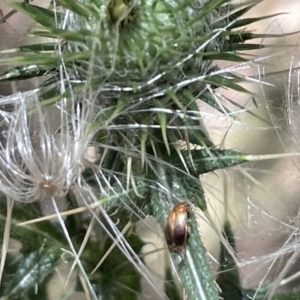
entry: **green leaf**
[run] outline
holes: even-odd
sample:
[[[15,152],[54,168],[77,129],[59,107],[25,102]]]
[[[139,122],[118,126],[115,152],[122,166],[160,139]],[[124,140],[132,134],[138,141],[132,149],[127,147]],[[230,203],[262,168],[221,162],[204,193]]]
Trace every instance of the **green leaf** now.
[[[219,269],[219,274],[217,278],[217,282],[222,292],[221,292],[220,296],[225,300],[239,300],[243,298],[243,293],[237,266],[233,258],[221,241],[221,248],[219,262],[220,262]],[[226,221],[223,228],[223,234],[224,238],[228,241],[228,245],[234,253],[236,251],[234,237],[232,229],[230,223]]]
[[[244,62],[249,61],[239,55],[231,53],[221,52],[206,52],[200,54],[202,55],[204,60],[222,60],[236,62]]]
[[[246,298],[258,300],[264,300],[268,297],[268,292],[271,286],[271,284],[267,285],[261,286],[257,288],[247,289],[244,290],[244,294]],[[272,300],[299,300],[300,294],[300,288],[296,288],[291,291],[281,291],[277,294],[273,295]]]
[[[227,87],[233,90],[245,93],[250,94],[252,95],[253,93],[241,86],[236,83],[237,80],[235,79],[230,79],[225,77],[221,75],[212,75],[207,78],[206,81],[219,87]],[[241,45],[244,46],[246,45]],[[238,44],[237,46],[239,46]]]
[[[214,145],[204,128],[205,128],[203,124],[201,119],[195,120],[187,115],[182,118],[183,131],[187,133],[185,136],[184,140],[188,143],[197,144],[195,145],[200,145],[203,147],[213,147]]]
[[[37,284],[41,283],[45,279],[47,275],[53,272],[61,255],[61,249],[50,243],[45,243],[41,248],[35,251],[30,252],[23,257],[21,263],[16,272],[11,282],[5,289],[3,296],[7,299],[14,299],[23,295],[31,289]]]
[[[179,168],[184,171],[186,171],[186,165],[190,174],[196,177],[201,174],[211,172],[218,169],[221,169],[237,165],[247,161],[247,155],[242,153],[231,150],[227,150],[201,149],[196,149],[192,150],[182,150],[181,152],[182,156],[180,156],[176,153],[173,153],[170,158],[173,165]]]
[[[48,87],[50,87],[52,85],[59,85],[59,79],[58,72],[54,73],[56,74],[55,76],[51,76],[43,82],[40,86],[41,89]],[[60,90],[61,89],[56,87],[56,92],[59,92]]]
[[[250,5],[248,5],[239,10],[235,11],[237,9],[242,5],[243,7],[246,3],[239,4],[233,3],[235,4],[229,4],[228,7],[228,11],[233,13],[229,13],[229,15],[226,14],[224,18],[220,21],[213,24],[213,27],[216,28],[220,28],[224,27],[224,25],[231,23],[231,22],[240,18],[246,13],[254,7],[259,3],[262,1],[260,0],[256,1],[252,1],[251,0]]]
[[[204,211],[208,210],[207,209],[204,193],[200,179],[191,177],[189,175],[170,169],[167,174],[172,178],[172,191],[179,201],[187,201],[192,204]]]
[[[273,47],[278,47],[278,45],[274,45],[258,44],[251,44],[245,43],[247,44],[227,44],[229,45],[224,44],[224,49],[226,49],[226,51],[241,51],[262,49],[268,47],[268,48]],[[248,91],[247,91],[248,93],[250,92]],[[238,89],[237,91],[239,91]]]
[[[59,0],[59,3],[77,15],[82,17],[88,20],[90,13],[88,9],[84,5],[79,2],[75,1]]]
[[[211,93],[204,93],[200,96],[200,100],[206,103],[215,109],[222,113],[224,113],[230,116],[233,113],[230,110],[223,106],[221,107],[219,103],[216,102],[216,101]]]
[[[131,262],[127,259],[122,251],[116,246],[115,246],[100,266],[90,278],[92,284],[94,285],[96,293],[103,299],[113,299],[136,300],[141,289],[140,275]],[[92,241],[83,254],[82,259],[88,269],[92,266],[92,268],[89,272],[97,265],[99,261],[107,252],[112,245],[113,242],[101,228],[98,228],[99,233],[102,237],[100,242],[92,243]],[[119,210],[119,206],[117,207],[111,207],[109,211],[114,213],[117,209],[119,211],[111,217],[111,222],[116,224],[120,231],[123,229],[131,218],[130,216],[131,212],[124,210]],[[134,228],[133,228],[122,235],[130,245],[135,253],[139,255],[144,244],[136,234]],[[103,219],[101,219],[105,228],[106,228],[113,233],[108,223]]]
[[[283,14],[281,13],[276,13],[278,14],[274,14],[261,17],[253,18],[243,18],[236,21],[230,26],[226,28],[227,30],[230,29],[234,29],[240,27],[249,25],[253,23],[267,19],[269,19]]]
[[[43,215],[37,203],[15,203],[14,206],[11,219],[11,228],[10,237],[15,239],[19,241],[23,244],[23,249],[34,249],[37,247],[42,245],[45,241],[50,240],[53,246],[61,247],[65,247],[67,246],[63,235],[59,231],[51,222],[47,221],[42,222],[24,226],[18,226],[19,223],[38,218]],[[2,239],[4,230],[6,215],[5,201],[4,203],[0,203],[0,239]]]
[[[13,48],[5,50],[0,51],[0,53],[5,53],[24,52],[31,52],[50,51],[56,51],[57,49],[57,43],[39,43],[41,44],[36,44],[24,45],[20,46],[17,48]]]
[[[167,132],[167,116],[165,112],[164,113],[163,108],[160,102],[161,101],[155,101],[154,103],[157,108],[160,109],[161,107],[161,112],[159,109],[157,112],[157,118],[160,125],[162,137],[166,148],[169,155],[170,152],[170,149],[169,144]]]
[[[142,167],[144,167],[146,159],[146,143],[148,138],[148,134],[149,134],[147,129],[146,128],[142,128],[139,133],[140,143],[141,157],[141,161]]]
[[[18,3],[14,3],[14,5],[18,10],[22,11],[28,15],[34,20],[38,23],[46,27],[47,28],[57,28],[57,26],[61,23],[62,17],[60,13],[59,12],[55,12],[51,10],[34,5],[22,2]]]
[[[230,1],[231,0],[213,0],[215,1],[210,1],[205,3],[198,14],[193,18],[189,21],[187,22],[187,26],[191,26],[192,25],[206,16],[214,10],[218,8],[226,3]]]
[[[206,257],[206,251],[200,238],[197,221],[193,213],[191,213],[189,221],[190,233],[188,240],[187,251],[189,251],[189,259],[183,259],[179,265],[177,260],[180,259],[180,255],[174,251],[170,253],[174,266],[176,266],[179,277],[184,287],[189,299],[202,299],[203,292],[206,298],[206,299],[215,300],[219,299],[215,284],[212,276],[210,267],[207,262]],[[169,177],[163,168],[158,166],[159,170],[158,169],[159,184],[164,186],[163,190],[159,189],[159,185],[151,189],[151,199],[152,211],[154,216],[163,228],[166,221],[168,213],[172,209],[174,204],[178,203],[178,199],[174,199],[171,193],[167,193],[168,186],[168,182],[166,181]],[[201,289],[198,288],[200,284]]]
[[[260,39],[275,38],[280,38],[300,33],[298,31],[285,34],[257,34],[247,31],[242,30],[242,31],[237,30],[233,32],[231,31],[225,31],[221,34],[226,40],[225,45],[224,43],[225,48],[223,49],[230,49],[234,47],[238,47],[241,43],[245,43],[248,40],[262,38]],[[252,44],[245,44],[242,46],[247,47],[247,46],[251,47]],[[276,46],[274,45],[262,45],[265,47]],[[289,45],[283,44],[285,45],[277,45],[282,47],[284,46],[286,47]]]
[[[16,67],[12,69],[11,69],[5,73],[0,75],[0,81],[24,80],[28,79],[57,73],[57,68],[52,68],[48,66],[36,65],[30,65],[26,66]]]
[[[298,289],[296,289],[292,291],[289,291],[275,295],[272,298],[272,300],[299,300],[300,296],[300,290]]]
[[[62,54],[64,55],[57,53],[41,53],[28,55],[24,55],[16,57],[9,58],[3,59],[0,60],[0,64],[11,64],[36,65],[34,64],[51,65],[58,66],[61,61],[63,60],[66,64],[70,62],[74,62],[76,60],[84,60],[88,58],[90,53],[86,52],[80,52],[78,53],[72,53]]]
[[[71,31],[70,30],[58,29],[55,28],[50,31],[52,32],[46,31],[34,31],[33,34],[40,37],[43,37],[51,39],[56,39],[60,38],[65,41],[72,42],[86,43],[87,37],[91,37],[93,34],[90,30],[84,29],[82,29]]]
[[[169,299],[176,300],[181,300],[182,298],[178,291],[175,281],[172,275],[172,272],[169,266],[167,266],[165,272],[165,282],[164,284],[165,292]]]

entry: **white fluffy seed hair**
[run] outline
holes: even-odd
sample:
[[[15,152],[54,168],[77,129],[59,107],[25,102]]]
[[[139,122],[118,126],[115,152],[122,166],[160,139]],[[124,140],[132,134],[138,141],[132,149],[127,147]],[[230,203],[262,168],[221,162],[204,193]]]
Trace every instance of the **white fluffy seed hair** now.
[[[83,101],[76,105],[75,101],[64,99],[52,105],[45,107],[39,100],[38,90],[22,93],[17,93],[8,97],[0,98],[0,191],[14,200],[25,202],[40,200],[50,197],[60,197],[65,195],[71,186],[79,180],[82,171],[85,151],[93,135],[91,124],[93,111],[88,101]]]

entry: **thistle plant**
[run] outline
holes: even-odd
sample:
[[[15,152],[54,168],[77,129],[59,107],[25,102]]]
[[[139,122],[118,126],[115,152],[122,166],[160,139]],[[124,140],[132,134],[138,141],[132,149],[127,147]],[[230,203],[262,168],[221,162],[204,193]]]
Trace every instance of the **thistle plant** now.
[[[1,143],[0,148],[1,233],[2,242],[0,299],[48,299],[51,280],[63,267],[69,269],[63,285],[71,287],[59,295],[63,300],[78,292],[85,299],[137,299],[140,294],[142,277],[152,287],[155,299],[180,299],[182,290],[187,299],[212,300],[222,298],[226,300],[246,299],[255,295],[256,287],[249,291],[243,288],[236,268],[235,247],[229,220],[224,221],[224,236],[219,233],[222,244],[219,274],[213,274],[198,229],[196,214],[200,210],[211,220],[199,175],[261,158],[216,146],[207,132],[198,107],[199,100],[233,119],[235,115],[225,105],[230,102],[219,91],[221,87],[247,94],[250,98],[255,95],[243,87],[242,82],[260,82],[256,78],[243,76],[239,71],[259,62],[261,58],[247,57],[243,51],[259,49],[264,45],[247,42],[255,38],[268,38],[268,34],[256,34],[247,30],[247,26],[264,18],[243,18],[244,14],[256,5],[258,1],[236,4],[228,0],[193,1],[117,0],[110,1],[96,0],[61,0],[52,2],[49,8],[43,8],[27,3],[15,3],[13,8],[30,16],[37,24],[31,32],[47,41],[37,44],[21,45],[17,48],[2,51],[0,63],[11,68],[0,76],[1,82],[39,78],[41,85],[35,90],[0,98]],[[166,265],[163,290],[152,276],[140,255],[144,242],[136,232],[136,223],[149,215],[154,217],[163,229],[169,211],[180,202],[187,202],[192,206],[188,221],[189,233],[183,254],[170,250],[171,267]],[[22,244],[18,258],[10,252],[8,242],[13,240]],[[216,60],[233,62],[232,66],[223,69],[216,64]],[[256,294],[263,298],[268,292],[268,287],[263,287]],[[87,154],[88,149],[94,151],[96,159],[91,160]],[[179,287],[173,282],[177,275],[181,283]]]

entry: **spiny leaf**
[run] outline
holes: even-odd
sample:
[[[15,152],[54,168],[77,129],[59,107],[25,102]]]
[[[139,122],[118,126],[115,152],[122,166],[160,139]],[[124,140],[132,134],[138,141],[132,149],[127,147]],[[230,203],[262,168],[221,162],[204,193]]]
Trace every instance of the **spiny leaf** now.
[[[0,60],[1,64],[5,63],[14,64],[18,64],[22,63],[24,65],[36,64],[49,65],[57,65],[63,60],[65,63],[72,62],[76,60],[83,60],[90,56],[88,52],[80,52],[78,53],[70,53],[62,55],[58,53],[42,53],[27,55],[3,59]]]
[[[254,44],[250,44],[246,43],[248,44],[230,44],[224,45],[224,49],[226,49],[226,51],[238,51],[255,50],[262,49],[268,47],[275,47],[279,45],[272,45]],[[249,94],[249,91],[248,92]]]
[[[244,62],[248,61],[248,60],[236,54],[223,52],[224,53],[216,52],[206,52],[201,54],[204,60],[222,60],[236,62]]]
[[[15,239],[23,243],[24,247],[28,249],[35,249],[37,246],[42,244],[46,240],[51,240],[53,245],[60,247],[66,246],[64,237],[55,227],[55,226],[48,221],[45,221],[37,224],[33,224],[25,226],[18,226],[19,223],[40,217],[42,214],[39,207],[36,203],[24,204],[26,203],[16,203],[13,210],[12,214],[11,223],[11,229],[10,236]],[[1,203],[0,207],[2,207],[0,210],[0,240],[3,236],[3,232],[5,223],[6,214],[5,203]]]
[[[53,272],[61,255],[61,250],[55,246],[47,243],[39,250],[33,251],[27,254],[23,257],[22,261],[15,274],[13,279],[10,284],[5,290],[3,296],[7,299],[14,299],[23,295],[27,292],[37,284],[43,281],[45,277],[49,274]]]
[[[85,6],[85,5],[79,2],[75,1],[58,0],[60,1],[58,2],[66,8],[73,12],[79,16],[83,17],[88,20],[90,13],[90,12]]]
[[[58,85],[59,79],[58,73],[56,72],[57,75],[53,76],[50,76],[50,78],[45,80],[40,86],[41,89],[48,87],[52,85]],[[56,88],[56,93],[58,93],[60,89],[58,88]]]
[[[32,52],[49,51],[53,51],[57,50],[57,43],[39,43],[41,44],[36,44],[24,45],[20,46],[17,48],[13,48],[0,51],[0,53],[5,53],[24,52]]]
[[[233,90],[249,94],[253,94],[250,91],[244,88],[236,83],[237,80],[235,79],[230,79],[225,77],[221,75],[213,75],[206,78],[207,82],[211,83],[219,87],[227,87]],[[239,46],[238,44],[237,46]]]
[[[193,213],[191,213],[189,225],[190,227],[190,234],[187,246],[191,256],[191,261],[183,260],[178,266],[178,260],[179,256],[178,253],[171,252],[170,254],[174,265],[177,266],[177,272],[179,276],[187,294],[190,299],[202,299],[203,293],[206,299],[215,300],[219,299],[215,283],[212,277],[210,268],[205,258],[206,252],[199,235],[197,222]],[[170,203],[174,203],[172,196],[154,187],[151,191],[151,202],[153,214],[161,225],[164,226],[168,213],[174,207]],[[164,171],[162,169],[160,175],[162,179],[162,184],[165,184],[162,178],[166,178]],[[203,289],[198,289],[200,284]]]
[[[207,133],[206,133],[204,125],[202,125],[202,121],[201,119],[197,120],[194,120],[187,115],[182,118],[183,131],[187,132],[187,136],[184,139],[186,142],[194,144],[203,146],[204,147],[212,147],[213,143]]]
[[[177,300],[181,300],[182,298],[179,293],[174,279],[172,275],[172,272],[169,266],[167,267],[166,268],[165,275],[165,279],[164,286],[166,295],[170,298],[168,299]]]
[[[86,43],[87,37],[89,37],[93,36],[93,33],[89,30],[82,28],[84,29],[74,30],[73,31],[62,29],[58,29],[54,28],[51,32],[45,31],[34,31],[33,34],[40,37],[43,37],[51,39],[56,39],[60,38],[65,41],[72,42]]]
[[[132,300],[137,299],[141,288],[140,275],[132,264],[127,260],[122,252],[118,247],[114,247],[110,254],[90,278],[91,282],[95,286],[95,291],[105,299],[121,299]],[[82,259],[85,261],[87,269],[91,272],[90,267],[94,268],[98,263],[100,258],[105,255],[112,245],[114,241],[107,237],[101,229],[97,228],[99,230],[102,237],[101,242],[91,243],[83,254]],[[126,232],[123,236],[131,246],[133,250],[136,254],[140,254],[142,248],[144,244],[141,240],[135,233],[133,229]],[[111,222],[118,223],[117,226],[121,232],[122,230],[131,218],[130,216],[131,212],[124,210],[118,210],[118,213],[111,217]],[[110,227],[104,219],[102,220],[104,227],[109,229]],[[120,207],[112,207],[109,209],[113,212]]]
[[[186,110],[186,108],[177,96],[176,93],[172,92],[174,91],[169,91],[168,93],[167,91],[167,95],[171,98],[170,99],[174,101],[175,105],[183,112],[187,111]]]
[[[14,3],[14,5],[17,9],[26,13],[27,14],[34,20],[40,24],[48,28],[56,28],[58,24],[60,24],[62,17],[60,13],[59,12],[55,12],[51,10],[34,5],[22,2],[23,3]]]
[[[0,76],[0,81],[25,80],[28,79],[57,73],[57,68],[52,68],[48,66],[36,65],[29,65],[27,66],[23,66],[14,68],[1,75]]]
[[[162,135],[164,143],[167,150],[168,154],[170,154],[170,149],[168,140],[167,129],[167,117],[165,112],[163,111],[158,111],[157,113],[158,121],[160,125]],[[159,101],[155,101],[156,107],[161,108],[161,104]]]
[[[273,296],[272,300],[299,300],[300,295],[300,291],[299,289],[295,289],[297,290],[290,291],[276,295]]]
[[[235,31],[223,31],[222,36],[226,37],[226,44],[231,44],[232,48],[234,44],[237,44],[244,43],[248,40],[262,38],[260,39],[275,38],[280,38],[293,35],[299,33],[299,31],[292,32],[287,34],[267,34],[269,33],[263,34],[257,34],[247,31],[241,30],[243,31],[237,30]],[[268,47],[273,45],[263,45]],[[283,46],[287,46],[286,44]],[[251,45],[250,43],[249,46]]]
[[[269,289],[270,289],[271,285],[265,285],[257,288],[247,289],[244,290],[244,294],[246,298],[258,300],[264,300],[267,298]],[[300,294],[300,292],[299,288],[296,288],[291,291],[283,291],[277,294],[273,295],[272,300],[299,300]]]
[[[146,157],[146,143],[148,136],[148,130],[144,128],[143,127],[140,131],[139,135],[140,139],[141,151],[141,162],[143,168],[145,163]]]
[[[222,292],[221,292],[220,296],[225,300],[239,300],[243,297],[243,293],[241,285],[238,271],[237,266],[233,258],[221,241],[221,247],[220,256],[219,263],[220,261],[219,270],[219,274],[217,278],[217,282]],[[223,234],[224,238],[228,241],[228,246],[230,246],[234,252],[236,251],[235,246],[235,242],[233,232],[230,224],[227,220],[223,227]]]
[[[226,14],[225,19],[222,19],[222,21],[216,22],[213,26],[213,27],[218,28],[222,27],[221,23],[224,22],[223,27],[227,22],[227,24],[232,22],[233,21],[238,19],[254,7],[259,3],[262,1],[260,0],[256,1],[251,1],[250,4],[243,8],[236,11],[235,10],[239,8],[242,5],[240,4],[235,3],[233,4],[229,4],[228,9],[229,12],[233,12],[234,13],[229,13],[229,15]],[[241,4],[244,6],[246,3]]]
[[[193,178],[185,174],[179,172],[175,170],[170,170],[166,173],[172,178],[172,191],[180,201],[187,201],[192,204],[204,211],[208,210],[207,209],[203,188],[199,178]]]
[[[177,153],[173,153],[170,158],[171,164],[175,166],[186,172],[185,165],[187,166],[190,174],[196,177],[204,173],[211,172],[217,169],[221,169],[229,167],[240,164],[247,161],[247,155],[242,153],[231,150],[227,150],[201,149],[195,149],[191,150],[182,150],[182,157],[179,157]],[[184,161],[181,160],[183,156]]]
[[[230,26],[226,28],[227,30],[249,25],[256,22],[261,21],[265,19],[269,19],[274,17],[277,16],[282,15],[282,13],[276,13],[278,14],[274,14],[266,16],[254,18],[243,18],[234,22],[233,25]]]
[[[220,104],[216,102],[216,101],[211,93],[204,93],[200,96],[200,100],[201,100],[209,105],[215,109],[222,113],[224,113],[230,116],[233,113],[230,110],[225,107],[224,106],[220,107]]]
[[[217,0],[213,1],[210,1],[204,4],[199,13],[193,18],[189,21],[187,22],[187,26],[190,26],[194,24],[194,23],[208,15],[208,14],[217,8],[218,8],[222,5],[230,1],[231,0]]]

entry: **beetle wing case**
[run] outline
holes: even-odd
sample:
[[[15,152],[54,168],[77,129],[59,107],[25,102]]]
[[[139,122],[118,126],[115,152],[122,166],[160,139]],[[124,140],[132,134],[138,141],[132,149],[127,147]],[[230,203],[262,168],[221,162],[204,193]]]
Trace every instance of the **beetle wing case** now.
[[[180,216],[183,218],[178,218],[177,220],[178,224],[175,224],[175,226],[173,232],[173,239],[174,243],[178,249],[185,247],[187,235],[188,234],[187,225],[187,217],[185,216]]]
[[[185,248],[188,234],[188,228],[187,224],[188,218],[188,213],[190,209],[190,205],[186,202],[182,202],[174,206],[173,210],[169,212],[168,218],[164,228],[165,239],[169,249],[172,250],[179,251]]]
[[[166,224],[164,228],[165,239],[168,247],[171,248],[172,248],[174,243],[173,242],[173,234],[172,229],[169,224]]]

